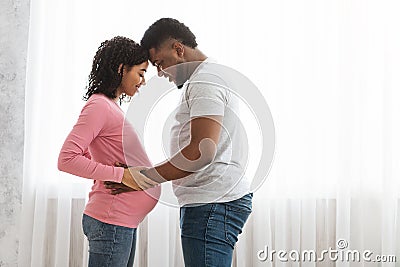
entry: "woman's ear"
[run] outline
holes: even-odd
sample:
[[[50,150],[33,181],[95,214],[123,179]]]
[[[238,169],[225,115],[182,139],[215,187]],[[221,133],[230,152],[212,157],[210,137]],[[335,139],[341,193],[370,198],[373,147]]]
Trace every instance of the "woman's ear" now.
[[[124,74],[122,73],[123,69],[123,66],[125,66],[121,63],[119,66],[118,70],[118,74]]]

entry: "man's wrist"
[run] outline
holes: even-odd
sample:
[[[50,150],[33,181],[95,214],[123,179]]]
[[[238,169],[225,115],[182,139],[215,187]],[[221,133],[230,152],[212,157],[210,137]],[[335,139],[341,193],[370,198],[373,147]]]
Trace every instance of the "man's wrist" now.
[[[141,170],[140,173],[150,179],[158,183],[162,183],[167,181],[159,174],[158,173],[155,168],[149,168],[147,169]]]

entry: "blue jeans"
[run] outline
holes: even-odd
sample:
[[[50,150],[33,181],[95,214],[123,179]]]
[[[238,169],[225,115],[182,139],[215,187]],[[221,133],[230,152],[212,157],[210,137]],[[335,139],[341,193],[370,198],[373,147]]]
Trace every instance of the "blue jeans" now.
[[[85,234],[89,242],[89,267],[129,267],[133,266],[135,252],[136,236],[136,228],[131,228],[120,226],[104,223],[85,214],[83,214],[82,223],[84,235]]]
[[[192,207],[182,207],[180,211],[181,236],[184,259],[186,267],[209,267],[213,266],[222,267],[231,267],[233,250],[244,225],[250,214],[252,209],[252,192],[239,199],[230,202],[220,203],[213,203]]]

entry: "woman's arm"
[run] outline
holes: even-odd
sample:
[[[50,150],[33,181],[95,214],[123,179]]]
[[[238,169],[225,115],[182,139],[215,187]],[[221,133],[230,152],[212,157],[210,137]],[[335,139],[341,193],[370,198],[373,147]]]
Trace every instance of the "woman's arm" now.
[[[82,110],[78,120],[66,139],[61,149],[58,160],[58,170],[82,177],[96,180],[107,181],[121,182],[124,171],[125,168],[106,165],[92,161],[89,153],[88,152],[88,148],[91,143],[101,132],[104,127],[110,107],[104,99],[92,99],[86,104]]]

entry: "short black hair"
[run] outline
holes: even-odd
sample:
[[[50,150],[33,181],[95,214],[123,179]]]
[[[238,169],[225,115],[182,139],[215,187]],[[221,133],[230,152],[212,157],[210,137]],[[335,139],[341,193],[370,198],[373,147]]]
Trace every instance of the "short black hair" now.
[[[170,38],[175,39],[179,41],[183,44],[192,48],[196,48],[197,46],[196,37],[190,30],[187,26],[175,19],[171,18],[161,18],[151,25],[146,31],[141,41],[141,45],[144,49],[159,48],[162,43],[166,40]]]

